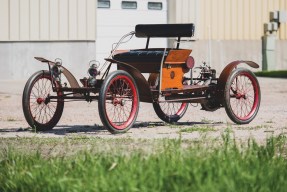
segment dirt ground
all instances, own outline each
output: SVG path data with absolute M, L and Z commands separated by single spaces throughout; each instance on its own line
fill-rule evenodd
M 236 139 L 243 141 L 252 138 L 260 142 L 264 142 L 267 137 L 274 135 L 276 136 L 282 134 L 287 135 L 287 79 L 258 78 L 261 88 L 261 105 L 256 118 L 249 125 L 237 125 L 231 122 L 223 108 L 213 112 L 202 111 L 199 106 L 190 106 L 184 117 L 176 125 L 165 124 L 156 115 L 151 104 L 141 103 L 139 112 L 136 124 L 127 133 L 118 135 L 113 135 L 103 128 L 99 116 L 97 109 L 97 102 L 88 103 L 86 102 L 73 102 L 65 103 L 64 111 L 61 119 L 58 124 L 53 130 L 46 132 L 34 133 L 29 127 L 25 120 L 22 110 L 22 92 L 26 81 L 0 81 L 0 138 L 15 137 L 63 137 L 82 136 L 106 138 L 125 138 L 144 139 L 167 138 L 179 138 L 196 140 L 198 139 L 219 138 L 227 128 L 232 131 Z

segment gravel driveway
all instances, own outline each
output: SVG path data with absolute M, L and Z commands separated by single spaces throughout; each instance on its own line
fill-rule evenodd
M 287 134 L 287 79 L 258 78 L 261 88 L 261 106 L 257 116 L 249 125 L 237 125 L 231 122 L 226 114 L 224 107 L 214 112 L 208 112 L 200 110 L 201 107 L 190 105 L 188 110 L 184 117 L 176 124 L 172 125 L 163 123 L 156 115 L 151 104 L 141 103 L 136 125 L 129 132 L 119 135 L 112 135 L 103 128 L 97 110 L 97 102 L 88 103 L 86 102 L 75 102 L 65 103 L 64 111 L 61 119 L 57 126 L 52 131 L 46 132 L 35 133 L 30 129 L 23 116 L 21 100 L 25 81 L 0 81 L 0 137 L 57 137 L 86 136 L 94 137 L 109 138 L 135 138 L 142 139 L 165 138 L 180 138 L 187 139 L 218 138 L 227 128 L 233 132 L 236 139 L 245 141 L 251 137 L 260 142 L 265 141 L 265 138 L 272 135 Z

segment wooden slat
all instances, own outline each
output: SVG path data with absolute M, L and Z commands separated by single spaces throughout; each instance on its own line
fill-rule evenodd
M 165 61 L 166 64 L 180 64 L 185 63 L 188 57 L 192 51 L 193 50 L 170 50 L 168 55 Z
M 250 9 L 249 7 L 249 12 L 250 20 L 248 28 L 247 28 L 249 35 L 248 39 L 255 39 L 257 34 L 256 33 L 256 29 L 257 27 L 256 22 L 256 18 L 257 8 L 255 6 L 256 0 L 252 1 L 249 2 Z
M 9 13 L 10 21 L 10 40 L 16 40 L 16 41 L 20 39 L 20 15 L 19 17 L 20 11 L 20 5 L 19 0 L 10 0 L 10 11 L 9 9 L 10 15 Z
M 238 14 L 237 5 L 237 1 L 231 1 L 231 16 L 230 14 L 231 20 L 231 26 L 230 24 L 231 30 L 231 38 L 232 40 L 236 40 L 238 36 L 238 29 L 237 20 Z
M 9 38 L 9 0 L 3 0 L 1 1 L 0 10 L 0 22 L 1 26 L 0 33 L 0 40 L 9 40 L 10 36 Z
M 286 24 L 282 25 L 281 25 L 280 29 L 281 27 L 280 33 L 281 37 L 279 38 L 283 39 L 287 39 L 287 28 Z M 280 8 L 283 10 L 287 10 L 287 4 L 286 0 L 281 0 L 280 3 Z
M 256 4 L 257 10 L 258 11 L 256 16 L 257 24 L 256 26 L 258 27 L 263 25 L 264 23 L 262 11 L 263 13 L 263 10 L 261 0 L 256 0 Z M 259 40 L 264 33 L 264 28 L 262 27 L 258 28 L 257 29 L 258 33 L 257 33 L 258 35 L 257 37 Z
M 224 5 L 224 39 L 228 40 L 231 39 L 231 11 L 230 7 L 231 9 L 231 4 L 230 0 L 225 0 Z
M 203 2 L 201 6 L 201 16 L 205 17 L 204 18 L 204 23 L 202 31 L 204 32 L 203 39 L 209 39 L 209 33 L 211 25 L 210 22 L 210 16 L 211 18 L 210 12 L 210 8 L 211 10 L 210 6 L 206 6 L 209 5 L 209 0 L 203 0 Z
M 90 40 L 95 40 L 96 38 L 96 25 L 95 27 L 96 19 L 96 11 L 95 7 L 97 7 L 96 2 L 98 1 L 92 0 L 87 0 L 87 39 Z
M 50 8 L 49 12 L 50 32 L 50 40 L 59 40 L 59 1 L 62 1 L 60 0 L 50 0 Z
M 77 4 L 77 0 L 69 0 L 69 39 L 72 40 L 77 40 L 78 38 L 78 13 Z
M 79 40 L 84 39 L 86 39 L 87 35 L 87 1 L 85 0 L 80 0 L 80 1 L 78 0 L 78 27 L 77 25 L 78 31 L 78 38 Z
M 242 0 L 243 2 L 243 8 L 241 16 L 243 20 L 241 21 L 243 22 L 242 25 L 242 30 L 243 28 L 242 33 L 243 33 L 242 35 L 244 40 L 246 40 L 250 39 L 250 22 L 251 18 L 250 11 L 250 0 Z
M 31 40 L 35 41 L 40 40 L 40 4 L 39 0 L 30 0 L 30 40 Z
M 69 6 L 68 0 L 59 0 L 59 39 L 64 40 L 68 40 L 69 38 Z
M 20 40 L 25 40 L 30 39 L 30 20 L 29 15 L 30 13 L 29 0 L 20 0 Z
M 57 40 L 94 40 L 96 35 L 96 0 L 1 0 L 0 9 L 0 25 L 1 23 L 0 38 L 1 41 Z M 174 23 L 194 22 L 197 18 L 197 24 L 196 28 L 199 39 L 210 39 L 209 30 L 210 28 L 212 39 L 228 39 L 239 40 L 243 39 L 250 40 L 259 40 L 263 34 L 263 24 L 269 22 L 269 12 L 277 10 L 287 10 L 287 4 L 286 0 L 179 0 L 173 1 L 169 1 L 169 22 Z M 281 40 L 287 39 L 287 29 L 286 24 L 282 24 L 279 29 L 278 36 Z M 199 3 L 198 9 L 196 11 L 196 3 Z M 198 10 L 198 15 L 195 14 Z
M 212 0 L 210 1 L 211 11 L 211 23 L 210 21 L 211 27 L 211 35 L 212 39 L 218 39 L 218 21 L 219 23 L 218 18 L 218 11 L 217 7 L 218 7 L 217 1 Z
M 279 10 L 287 10 L 286 0 L 191 0 L 187 2 L 187 0 L 179 0 L 175 1 L 171 1 L 170 6 L 169 20 L 180 23 L 191 22 L 195 19 L 194 9 L 192 8 L 196 7 L 196 3 L 200 3 L 199 10 L 199 23 L 197 23 L 196 30 L 201 32 L 198 35 L 199 39 L 214 39 L 218 40 L 222 39 L 243 40 L 260 40 L 263 34 L 263 24 L 269 22 L 269 12 Z M 287 29 L 286 24 L 280 25 L 280 39 L 287 39 Z M 172 14 L 175 10 L 176 14 Z
M 50 30 L 49 13 L 49 0 L 41 0 L 40 3 L 40 40 L 49 40 L 50 38 Z
M 217 28 L 218 33 L 217 35 L 217 39 L 222 40 L 224 39 L 225 28 L 224 17 L 224 13 L 225 9 L 224 0 L 218 0 L 217 5 L 218 3 L 217 7 L 218 9 L 219 10 L 221 6 L 222 10 L 221 11 L 218 11 L 217 15 L 218 19 Z

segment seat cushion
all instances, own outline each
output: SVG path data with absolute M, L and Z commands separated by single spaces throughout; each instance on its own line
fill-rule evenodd
M 113 60 L 114 59 L 118 61 L 130 63 L 128 62 L 141 62 L 139 63 L 148 62 L 154 62 L 159 63 L 161 62 L 164 51 L 156 50 L 130 50 L 132 51 L 117 54 L 113 56 Z

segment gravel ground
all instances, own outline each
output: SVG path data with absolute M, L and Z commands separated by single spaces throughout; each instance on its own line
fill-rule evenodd
M 58 124 L 53 130 L 46 132 L 34 133 L 29 127 L 25 120 L 22 110 L 22 92 L 26 81 L 0 81 L 0 138 L 15 137 L 63 137 L 84 136 L 106 138 L 124 138 L 145 139 L 168 138 L 179 138 L 195 140 L 204 139 L 215 139 L 220 137 L 225 130 L 232 130 L 234 137 L 242 142 L 252 138 L 260 142 L 264 142 L 267 137 L 274 135 L 287 134 L 287 79 L 258 78 L 261 88 L 261 105 L 256 118 L 249 125 L 237 125 L 231 122 L 223 108 L 213 112 L 202 111 L 199 106 L 195 107 L 190 105 L 188 110 L 183 118 L 177 124 L 173 125 L 163 123 L 156 115 L 151 104 L 141 103 L 139 112 L 136 124 L 127 133 L 118 135 L 113 135 L 103 128 L 99 116 L 97 109 L 97 102 L 88 103 L 83 101 L 66 103 L 62 117 Z

